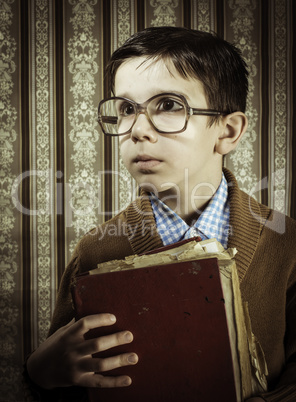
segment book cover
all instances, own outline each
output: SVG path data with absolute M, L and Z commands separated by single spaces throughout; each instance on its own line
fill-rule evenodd
M 179 243 L 174 247 L 165 248 L 142 256 L 131 256 L 122 261 L 113 261 L 100 265 L 98 269 L 77 277 L 72 289 L 73 299 L 77 319 L 87 315 L 99 313 L 113 313 L 118 319 L 114 325 L 89 331 L 87 337 L 97 337 L 124 330 L 130 330 L 134 336 L 133 342 L 96 354 L 95 357 L 107 357 L 125 352 L 136 352 L 140 359 L 136 365 L 124 367 L 104 373 L 102 375 L 129 375 L 132 379 L 132 384 L 128 387 L 105 389 L 92 388 L 88 390 L 90 401 L 112 402 L 120 400 L 133 402 L 188 401 L 212 402 L 223 399 L 229 402 L 241 401 L 243 397 L 250 394 L 251 382 L 250 378 L 242 380 L 242 372 L 250 370 L 249 355 L 243 365 L 237 353 L 237 346 L 244 355 L 248 346 L 244 325 L 241 333 L 237 335 L 237 327 L 241 325 L 242 320 L 235 320 L 234 296 L 231 269 L 235 265 L 232 256 L 217 248 L 217 243 L 192 241 Z M 221 265 L 224 272 L 221 276 Z M 241 338 L 245 339 L 238 345 Z

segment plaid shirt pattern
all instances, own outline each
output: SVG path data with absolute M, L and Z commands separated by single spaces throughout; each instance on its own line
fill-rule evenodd
M 150 193 L 150 199 L 154 215 L 156 222 L 157 230 L 163 242 L 164 246 L 172 244 L 178 241 L 191 238 L 199 235 L 203 240 L 215 238 L 224 246 L 222 247 L 227 248 L 228 237 L 230 232 L 229 220 L 230 212 L 228 197 L 228 187 L 224 174 L 222 174 L 222 179 L 219 187 L 205 209 L 194 224 L 190 226 L 178 215 L 152 193 Z

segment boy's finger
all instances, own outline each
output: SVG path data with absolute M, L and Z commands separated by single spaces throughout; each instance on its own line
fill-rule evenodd
M 133 334 L 129 331 L 122 331 L 116 333 L 96 338 L 87 340 L 79 345 L 76 351 L 82 355 L 90 355 L 121 345 L 130 343 L 133 339 Z
M 125 353 L 119 355 L 106 358 L 86 358 L 81 360 L 79 365 L 79 369 L 83 372 L 90 372 L 101 373 L 118 368 L 136 364 L 138 362 L 138 358 L 137 354 L 133 353 Z
M 98 374 L 93 373 L 91 374 L 86 374 L 81 377 L 78 384 L 77 385 L 84 387 L 110 388 L 122 387 L 129 386 L 132 382 L 131 378 L 127 376 L 115 376 L 117 377 L 105 376 Z
M 116 321 L 116 317 L 112 314 L 106 313 L 102 313 L 104 314 L 99 314 L 91 315 L 84 317 L 75 322 L 72 326 L 69 327 L 69 333 L 74 333 L 78 334 L 83 335 L 91 329 L 93 329 L 99 327 L 113 325 Z

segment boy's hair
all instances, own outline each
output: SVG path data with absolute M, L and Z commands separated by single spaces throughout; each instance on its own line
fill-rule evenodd
M 230 113 L 237 111 L 245 112 L 248 89 L 248 73 L 246 64 L 241 55 L 240 51 L 233 45 L 214 34 L 180 27 L 150 27 L 133 35 L 119 48 L 113 54 L 107 66 L 107 71 L 111 80 L 111 90 L 114 91 L 114 83 L 117 70 L 122 63 L 128 59 L 144 56 L 149 60 L 156 61 L 160 60 L 164 61 L 169 69 L 171 62 L 182 77 L 186 78 L 190 77 L 200 80 L 203 85 L 207 102 L 209 108 Z

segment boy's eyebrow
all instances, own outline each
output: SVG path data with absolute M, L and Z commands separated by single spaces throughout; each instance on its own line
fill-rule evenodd
M 186 99 L 186 100 L 190 99 L 190 96 L 188 94 L 181 91 L 164 89 L 159 89 L 159 90 L 151 92 L 150 96 L 146 99 L 145 100 L 144 102 L 151 97 L 155 95 L 166 93 L 170 93 L 184 96 Z M 128 92 L 124 92 L 123 94 L 115 94 L 116 97 L 122 97 L 127 98 L 131 100 L 134 100 L 132 95 L 131 97 Z

